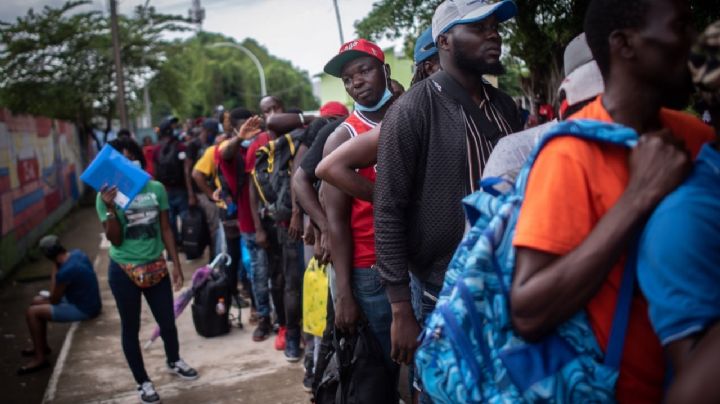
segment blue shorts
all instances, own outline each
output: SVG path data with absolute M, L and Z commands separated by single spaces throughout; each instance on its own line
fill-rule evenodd
M 51 305 L 51 321 L 56 322 L 71 322 L 87 320 L 91 317 L 79 309 L 73 304 L 66 301 L 68 300 L 62 299 L 60 303 Z

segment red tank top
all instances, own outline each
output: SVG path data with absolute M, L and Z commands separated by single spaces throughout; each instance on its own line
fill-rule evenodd
M 376 261 L 374 231 L 373 204 L 353 197 L 351 215 L 351 228 L 354 246 L 353 263 L 354 268 L 368 268 L 374 265 Z M 378 125 L 378 123 L 371 121 L 355 110 L 341 125 L 348 130 L 352 138 L 359 136 L 369 131 Z M 357 170 L 360 175 L 366 178 L 374 183 L 376 179 L 376 167 L 374 166 Z

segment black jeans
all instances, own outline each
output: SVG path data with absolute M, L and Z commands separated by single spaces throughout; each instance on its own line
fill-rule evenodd
M 179 360 L 179 348 L 178 335 L 175 323 L 170 275 L 166 276 L 160 283 L 148 288 L 139 288 L 114 261 L 110 260 L 108 279 L 111 290 L 116 301 L 117 308 L 121 319 L 122 338 L 122 346 L 124 354 L 137 384 L 150 381 L 145 369 L 139 341 L 141 306 L 141 295 L 144 295 L 154 317 L 160 328 L 160 332 L 164 345 L 167 361 L 172 362 Z
M 259 265 L 257 273 L 254 276 L 257 283 L 267 283 L 269 280 L 270 288 L 270 294 L 275 312 L 277 321 L 280 326 L 286 326 L 286 313 L 284 301 L 284 279 L 282 263 L 282 248 L 278 241 L 278 229 L 273 220 L 263 219 L 262 226 L 267 234 L 268 248 L 264 249 L 260 249 L 258 259 L 265 263 Z M 260 305 L 264 304 L 261 300 Z M 256 285 L 257 288 L 262 288 Z
M 304 266 L 301 242 L 290 240 L 287 227 L 277 225 L 277 234 L 278 244 L 281 249 L 281 259 L 282 271 L 284 279 L 284 293 L 283 295 L 288 339 L 292 338 L 299 342 L 300 334 L 300 324 L 302 316 L 302 303 L 301 299 L 302 283 L 302 278 Z

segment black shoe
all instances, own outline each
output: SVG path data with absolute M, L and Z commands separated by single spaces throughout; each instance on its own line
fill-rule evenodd
M 272 327 L 270 323 L 270 319 L 267 317 L 260 317 L 258 324 L 256 328 L 253 333 L 253 341 L 258 342 L 263 341 L 269 337 L 272 331 Z
M 310 371 L 306 371 L 304 375 L 303 382 L 303 390 L 308 393 L 312 393 L 314 378 L 314 374 Z
M 168 371 L 177 375 L 185 380 L 194 380 L 198 378 L 198 374 L 196 370 L 192 368 L 188 365 L 180 358 L 177 362 L 167 362 Z
M 293 363 L 298 362 L 302 357 L 302 350 L 300 347 L 300 337 L 298 332 L 292 333 L 288 331 L 286 338 L 286 346 L 284 351 L 287 362 Z
M 160 398 L 155 389 L 152 383 L 148 381 L 138 386 L 137 390 L 140 397 L 141 402 L 144 404 L 156 404 L 161 402 Z

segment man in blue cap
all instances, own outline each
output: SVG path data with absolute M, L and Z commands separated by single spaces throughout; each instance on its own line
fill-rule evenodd
M 500 60 L 501 44 L 499 24 L 513 17 L 518 9 L 511 0 L 497 2 L 447 0 L 437 8 L 432 21 L 432 36 L 437 47 L 442 70 L 413 87 L 390 108 L 382 124 L 378 151 L 377 180 L 374 191 L 377 267 L 391 303 L 393 316 L 391 331 L 392 357 L 397 363 L 411 363 L 420 329 L 411 307 L 410 272 L 418 279 L 423 291 L 423 314 L 427 314 L 435 304 L 427 295 L 438 295 L 450 259 L 463 235 L 465 224 L 461 201 L 464 196 L 477 190 L 484 164 L 498 139 L 522 128 L 519 112 L 511 97 L 488 84 L 482 76 L 487 74 L 498 75 L 505 72 Z
M 417 38 L 414 50 L 414 64 L 415 72 L 411 82 L 411 86 L 415 85 L 440 70 L 440 64 L 437 47 L 436 48 L 432 34 L 432 29 L 428 28 Z

